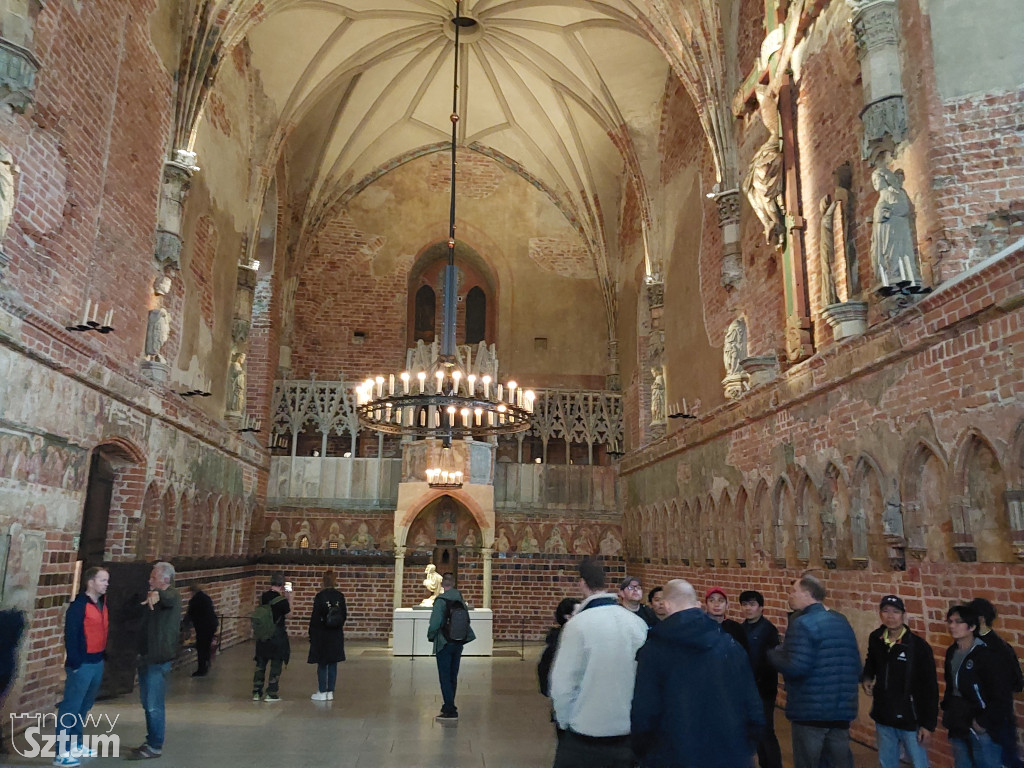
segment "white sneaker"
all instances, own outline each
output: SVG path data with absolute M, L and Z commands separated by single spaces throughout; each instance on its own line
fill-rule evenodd
M 329 694 L 326 692 L 316 692 L 311 695 L 311 700 L 316 701 L 325 701 L 329 700 Z
M 328 691 L 326 695 L 327 695 L 327 700 L 329 701 L 333 701 L 334 699 L 334 692 L 332 691 Z
M 54 758 L 53 765 L 55 766 L 67 768 L 74 768 L 81 765 L 78 758 L 71 755 L 71 753 L 63 753 Z
M 98 757 L 98 752 L 95 748 L 81 747 L 76 747 L 71 749 L 71 756 L 78 758 L 94 758 Z

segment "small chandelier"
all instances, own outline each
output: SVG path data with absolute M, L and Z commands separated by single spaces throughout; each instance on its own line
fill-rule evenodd
M 428 484 L 431 488 L 456 489 L 463 487 L 463 472 L 455 469 L 455 463 L 452 453 L 453 449 L 449 447 L 443 447 L 440 453 L 440 458 L 437 466 L 426 470 Z
M 444 274 L 444 297 L 440 352 L 428 367 L 366 379 L 356 390 L 357 414 L 363 426 L 385 433 L 440 438 L 446 451 L 454 438 L 471 438 L 520 432 L 529 429 L 534 406 L 534 392 L 523 389 L 513 380 L 504 385 L 471 366 L 469 358 L 461 360 L 456 349 L 457 272 L 454 261 L 455 246 L 456 164 L 458 111 L 459 31 L 476 25 L 474 19 L 460 15 L 461 2 L 456 2 L 456 12 L 453 18 L 455 50 L 451 146 L 451 184 L 448 253 Z

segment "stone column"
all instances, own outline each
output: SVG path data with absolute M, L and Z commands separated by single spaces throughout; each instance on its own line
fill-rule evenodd
M 621 391 L 621 383 L 618 352 L 618 344 L 617 339 L 610 339 L 608 343 L 608 349 L 609 367 L 610 373 L 606 375 L 606 389 L 613 391 Z
M 393 608 L 397 609 L 402 607 L 404 576 L 404 559 L 406 551 L 406 546 L 396 546 L 394 551 L 395 557 L 395 569 L 393 593 Z
M 904 98 L 899 47 L 900 34 L 897 0 L 847 0 L 847 4 L 853 12 L 852 23 L 861 67 L 865 107 L 861 113 L 864 130 L 862 145 L 862 158 L 876 165 L 881 154 L 887 152 L 891 154 L 907 135 L 907 116 Z
M 493 548 L 489 547 L 482 547 L 480 551 L 482 556 L 483 570 L 483 608 L 487 609 L 491 609 L 492 583 L 492 556 L 494 552 Z
M 189 181 L 194 173 L 200 170 L 195 164 L 197 158 L 195 153 L 184 150 L 175 150 L 175 159 L 166 161 L 164 165 L 156 235 L 156 246 L 154 257 L 161 267 L 169 266 L 180 270 L 180 254 L 182 246 L 181 231 L 184 205 L 190 185 Z
M 737 188 L 714 194 L 714 199 L 718 209 L 719 226 L 722 231 L 723 247 L 723 258 L 721 272 L 721 284 L 727 288 L 735 288 L 743 280 L 743 265 L 740 238 L 740 194 Z

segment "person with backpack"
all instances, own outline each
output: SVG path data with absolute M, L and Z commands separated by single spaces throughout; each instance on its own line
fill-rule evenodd
M 261 595 L 260 605 L 251 616 L 253 635 L 256 642 L 255 657 L 256 666 L 253 681 L 253 701 L 279 702 L 279 683 L 283 665 L 287 664 L 290 659 L 290 645 L 285 626 L 285 618 L 291 609 L 286 593 L 284 573 L 273 573 L 270 582 L 270 588 Z M 268 664 L 270 665 L 270 674 L 265 696 L 263 696 L 264 683 Z
M 331 570 L 326 570 L 322 578 L 322 590 L 315 596 L 308 627 L 310 646 L 307 662 L 311 664 L 317 664 L 318 690 L 309 697 L 315 701 L 333 701 L 336 682 L 338 662 L 345 661 L 343 626 L 347 618 L 347 611 L 345 597 L 336 587 L 335 576 Z
M 455 588 L 455 579 L 452 573 L 445 573 L 442 579 L 442 592 L 434 602 L 426 638 L 433 643 L 443 701 L 441 712 L 436 719 L 457 720 L 458 713 L 455 703 L 458 674 L 464 645 L 474 640 L 476 636 L 470 625 L 469 610 L 459 590 Z

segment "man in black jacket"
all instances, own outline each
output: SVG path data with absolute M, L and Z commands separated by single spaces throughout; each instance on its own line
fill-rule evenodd
M 291 610 L 288 598 L 285 578 L 283 573 L 278 572 L 271 575 L 270 588 L 261 594 L 260 605 L 270 605 L 275 628 L 273 636 L 266 640 L 257 640 L 255 650 L 255 670 L 253 680 L 253 701 L 280 702 L 279 685 L 282 667 L 290 661 L 290 644 L 285 626 L 286 616 Z M 265 697 L 262 695 L 268 663 L 271 668 Z
M 187 615 L 195 631 L 196 639 L 195 644 L 198 666 L 192 677 L 204 677 L 209 671 L 211 658 L 212 644 L 218 625 L 218 619 L 212 599 L 203 589 L 201 585 L 196 585 L 187 607 Z
M 997 616 L 996 609 L 989 600 L 982 598 L 975 598 L 968 604 L 978 615 L 978 635 L 995 653 L 1005 666 L 1004 674 L 1011 681 L 1013 692 L 1018 693 L 1024 691 L 1024 676 L 1016 650 L 993 630 L 992 626 Z M 1020 759 L 1017 746 L 1017 732 L 1015 720 L 1011 718 L 1000 733 L 993 735 L 1002 747 L 1002 764 L 1008 768 L 1022 768 L 1023 763 Z
M 906 624 L 905 604 L 897 595 L 887 595 L 881 599 L 879 611 L 882 625 L 869 635 L 867 656 L 861 678 L 863 689 L 874 698 L 870 716 L 875 720 L 880 768 L 898 768 L 901 743 L 914 768 L 929 768 L 926 744 L 937 723 L 938 689 L 933 650 L 924 639 L 910 631 Z
M 764 596 L 753 589 L 740 593 L 739 600 L 745 619 L 742 626 L 747 642 L 747 651 L 764 712 L 766 725 L 757 746 L 759 768 L 782 768 L 781 749 L 775 732 L 774 717 L 778 687 L 778 672 L 768 659 L 768 651 L 780 645 L 779 632 L 774 624 L 763 616 Z

